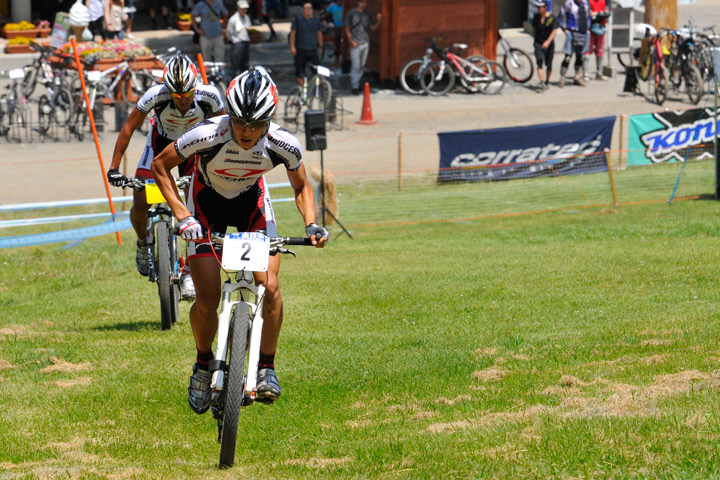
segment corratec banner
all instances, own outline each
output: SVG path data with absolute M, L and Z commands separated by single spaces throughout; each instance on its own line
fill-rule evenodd
M 714 118 L 714 111 L 709 108 L 704 108 L 681 111 L 665 111 L 649 114 L 633 115 L 629 117 L 628 165 L 643 165 L 683 161 L 687 155 L 689 159 L 713 158 Z
M 438 181 L 487 181 L 589 173 L 608 171 L 603 150 L 610 146 L 615 116 L 577 121 L 508 128 L 438 133 L 440 148 L 440 167 Z

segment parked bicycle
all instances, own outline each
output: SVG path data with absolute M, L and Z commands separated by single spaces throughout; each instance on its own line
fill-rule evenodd
M 10 136 L 12 131 L 13 137 L 22 139 L 24 131 L 25 138 L 29 138 L 30 134 L 29 128 L 30 120 L 30 113 L 23 87 L 23 80 L 25 76 L 25 72 L 23 68 L 19 68 L 0 72 L 0 77 L 9 78 L 12 82 L 6 87 L 7 91 L 0 96 L 0 135 Z
M 508 76 L 514 81 L 518 83 L 526 83 L 531 79 L 534 73 L 534 64 L 530 56 L 522 50 L 511 46 L 508 40 L 504 38 L 498 29 L 498 42 L 504 52 L 503 65 Z
M 296 131 L 299 125 L 300 113 L 303 107 L 314 110 L 324 110 L 328 113 L 330 105 L 332 92 L 332 86 L 328 79 L 332 75 L 332 71 L 326 67 L 320 66 L 309 65 L 311 69 L 316 72 L 309 81 L 306 77 L 302 87 L 298 86 L 293 87 L 285 100 L 284 113 L 284 127 L 291 131 Z
M 222 250 L 221 265 L 226 274 L 232 273 L 224 283 L 222 289 L 217 335 L 215 359 L 209 363 L 209 370 L 212 374 L 211 389 L 211 410 L 218 426 L 218 441 L 220 445 L 219 464 L 221 468 L 233 466 L 235 456 L 240 407 L 246 407 L 261 399 L 257 398 L 257 374 L 263 323 L 262 311 L 265 287 L 254 281 L 253 272 L 267 272 L 270 254 L 296 254 L 285 248 L 286 245 L 312 245 L 309 238 L 281 237 L 268 237 L 260 233 L 210 234 L 215 250 Z
M 637 27 L 645 31 L 641 38 L 644 38 L 641 49 L 639 53 L 640 74 L 640 79 L 648 82 L 649 92 L 659 106 L 667 99 L 668 79 L 663 59 L 664 55 L 664 50 L 660 33 L 650 25 L 645 24 L 641 24 Z
M 429 95 L 444 95 L 455 86 L 457 78 L 466 90 L 473 93 L 480 92 L 488 94 L 496 94 L 500 92 L 505 84 L 507 75 L 502 65 L 495 61 L 488 60 L 480 56 L 472 56 L 465 59 L 458 55 L 459 51 L 466 49 L 469 45 L 456 43 L 443 49 L 440 53 L 441 60 L 437 62 L 432 62 L 420 73 L 419 78 L 422 87 Z
M 114 103 L 116 96 L 116 88 L 120 89 L 122 100 L 134 103 L 157 81 L 151 73 L 141 70 L 132 70 L 130 61 L 126 60 L 104 71 L 93 70 L 97 58 L 91 55 L 82 62 L 88 70 L 84 72 L 90 107 L 93 111 L 97 103 Z M 87 109 L 79 77 L 72 84 L 73 107 L 69 123 L 69 130 L 82 140 L 88 122 Z
M 26 97 L 30 97 L 34 91 L 37 84 L 41 83 L 46 85 L 52 83 L 57 86 L 60 84 L 68 90 L 72 81 L 72 77 L 77 75 L 76 71 L 66 68 L 71 64 L 73 60 L 72 56 L 31 41 L 29 45 L 31 49 L 41 54 L 30 64 L 25 67 L 25 75 L 23 81 L 23 86 Z
M 694 31 L 686 27 L 679 30 L 665 29 L 670 42 L 670 55 L 664 56 L 664 62 L 669 74 L 669 82 L 676 94 L 684 86 L 689 99 L 692 104 L 698 104 L 703 95 L 703 81 L 702 74 L 696 65 L 695 48 L 695 43 L 693 39 L 693 35 Z
M 184 264 L 178 238 L 174 233 L 176 222 L 174 215 L 160 192 L 154 181 L 137 178 L 126 178 L 122 187 L 130 187 L 137 191 L 145 190 L 147 203 L 152 206 L 147 213 L 148 231 L 155 240 L 149 250 L 149 281 L 157 283 L 160 301 L 161 319 L 161 330 L 169 330 L 179 317 L 180 279 Z M 178 188 L 183 189 L 188 186 L 191 176 L 175 178 Z
M 226 70 L 229 64 L 225 62 L 204 62 L 208 84 L 215 86 L 220 93 L 222 102 L 224 102 L 227 88 L 226 76 L 227 76 Z
M 431 61 L 434 52 L 439 59 L 444 52 L 436 44 L 442 39 L 439 37 L 435 38 L 426 38 L 428 46 L 423 57 L 411 59 L 406 62 L 401 69 L 399 76 L 399 81 L 402 88 L 408 93 L 412 95 L 421 95 L 426 93 L 421 84 L 420 79 L 421 72 L 425 72 Z M 433 79 L 426 79 L 426 83 L 431 83 Z M 428 70 L 427 74 L 431 74 Z

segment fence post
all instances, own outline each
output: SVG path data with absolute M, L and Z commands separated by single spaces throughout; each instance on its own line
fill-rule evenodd
M 611 187 L 613 198 L 614 207 L 617 209 L 619 205 L 617 195 L 614 179 L 612 167 L 610 159 L 609 150 L 610 149 L 606 148 L 604 150 L 608 171 Z
M 620 114 L 619 137 L 619 149 L 618 166 L 622 168 L 623 162 L 623 152 L 625 151 L 624 146 L 624 122 L 625 114 Z
M 399 131 L 398 134 L 398 190 L 402 192 L 402 132 Z

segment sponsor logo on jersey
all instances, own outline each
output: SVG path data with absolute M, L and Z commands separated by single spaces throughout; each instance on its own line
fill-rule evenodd
M 242 164 L 260 165 L 264 162 L 249 160 L 242 160 L 226 158 L 223 162 Z
M 181 149 L 184 150 L 189 147 L 202 142 L 207 142 L 215 138 L 224 136 L 228 129 L 226 128 L 225 130 L 218 132 L 214 133 L 214 134 L 195 139 L 183 145 Z
M 231 149 L 227 149 L 226 152 L 227 154 L 231 154 L 238 155 L 239 153 L 238 151 Z
M 282 140 L 279 140 L 269 135 L 266 137 L 273 143 L 287 152 L 295 156 L 298 161 L 301 161 L 302 157 L 299 149 Z

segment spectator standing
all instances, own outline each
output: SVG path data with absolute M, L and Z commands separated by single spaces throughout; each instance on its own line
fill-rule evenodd
M 303 5 L 302 15 L 295 18 L 291 25 L 291 30 L 289 40 L 291 53 L 294 58 L 296 80 L 300 86 L 304 85 L 305 72 L 307 63 L 317 65 L 320 56 L 322 52 L 322 43 L 323 41 L 320 20 L 313 15 L 313 5 L 309 2 Z
M 118 38 L 122 39 L 123 35 L 123 18 L 124 0 L 106 0 L 104 17 L 105 21 L 105 39 L 113 39 Z
M 565 75 L 568 69 L 573 53 L 575 56 L 575 75 L 573 81 L 574 85 L 584 86 L 585 84 L 582 78 L 583 74 L 583 55 L 586 51 L 589 39 L 588 33 L 590 28 L 590 9 L 588 0 L 567 0 L 560 10 L 558 17 L 559 22 L 565 32 L 566 36 L 563 52 L 565 56 L 561 65 L 561 76 L 558 86 L 562 87 L 565 83 Z
M 259 17 L 264 22 L 268 25 L 271 34 L 268 40 L 269 42 L 276 38 L 276 33 L 273 27 L 271 19 L 267 11 L 267 0 L 255 0 L 253 6 L 255 11 L 251 15 L 255 17 Z M 262 22 L 257 21 L 258 26 Z
M 278 18 L 283 19 L 288 17 L 289 9 L 289 0 L 275 0 L 275 11 Z
M 128 39 L 133 39 L 134 37 L 132 33 L 132 26 L 135 14 L 135 7 L 134 0 L 125 0 L 125 9 L 123 10 L 127 12 L 127 18 L 125 22 L 125 32 L 124 37 Z
M 360 93 L 360 82 L 367 59 L 369 48 L 369 31 L 375 31 L 380 26 L 382 19 L 382 14 L 377 12 L 376 19 L 376 23 L 372 24 L 372 16 L 366 11 L 368 0 L 358 0 L 357 7 L 349 11 L 345 19 L 345 33 L 351 45 L 350 51 L 351 57 L 351 83 L 352 93 L 356 95 Z
M 555 47 L 554 40 L 557 32 L 558 24 L 557 20 L 548 9 L 546 0 L 536 0 L 535 4 L 537 11 L 532 21 L 534 41 L 534 48 L 538 71 L 538 76 L 539 82 L 537 88 L 538 91 L 545 91 L 548 87 L 551 74 Z M 546 77 L 544 67 L 548 68 Z
M 228 13 L 221 0 L 205 0 L 195 5 L 192 11 L 192 23 L 200 37 L 200 48 L 204 61 L 211 61 L 213 53 L 215 57 L 214 62 L 223 62 L 225 49 L 220 20 L 226 21 Z
M 149 12 L 152 23 L 152 29 L 158 29 L 157 18 L 157 14 L 158 6 L 161 11 L 166 29 L 170 29 L 171 27 L 169 17 L 169 10 L 170 0 L 148 0 Z
M 333 32 L 332 36 L 334 40 L 335 52 L 335 57 L 333 60 L 333 64 L 338 64 L 342 53 L 342 48 L 343 14 L 343 6 L 339 5 L 337 1 L 332 1 L 330 5 L 326 9 L 324 13 L 320 15 L 321 21 L 327 21 L 332 22 L 333 28 Z
M 99 35 L 105 40 L 105 23 L 104 19 L 105 7 L 105 2 L 111 0 L 86 0 L 86 5 L 88 8 L 90 17 L 90 22 L 88 28 L 93 35 Z
M 239 0 L 236 5 L 238 10 L 230 17 L 228 22 L 225 35 L 228 40 L 231 44 L 230 57 L 230 70 L 231 78 L 234 78 L 249 68 L 250 39 L 248 30 L 251 26 L 251 21 L 248 14 L 249 4 L 246 0 Z
M 589 47 L 584 58 L 584 68 L 587 80 L 589 73 L 590 56 L 594 54 L 596 58 L 596 78 L 599 80 L 605 80 L 603 73 L 603 65 L 604 47 L 606 28 L 606 21 L 610 13 L 605 0 L 590 0 L 591 22 Z

